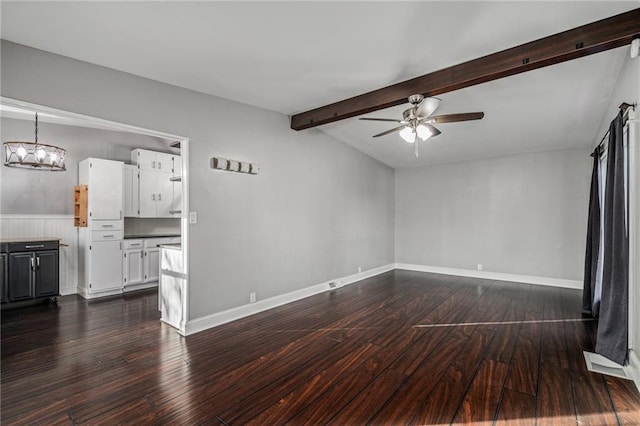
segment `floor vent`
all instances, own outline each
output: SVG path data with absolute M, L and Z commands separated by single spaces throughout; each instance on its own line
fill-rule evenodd
M 599 373 L 631 380 L 633 379 L 628 375 L 623 366 L 620 365 L 598 354 L 585 351 L 583 352 L 588 370 L 592 372 Z
M 329 284 L 328 284 L 330 289 L 334 289 L 337 288 L 337 283 L 335 282 L 329 282 Z

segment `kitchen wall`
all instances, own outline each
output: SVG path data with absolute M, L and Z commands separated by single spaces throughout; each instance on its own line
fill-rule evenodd
M 394 170 L 317 130 L 297 132 L 289 129 L 289 118 L 281 114 L 196 92 L 3 41 L 2 46 L 1 91 L 4 96 L 190 138 L 190 210 L 198 213 L 198 224 L 191 225 L 189 247 L 190 319 L 195 319 L 249 303 L 249 293 L 256 292 L 258 300 L 294 291 L 335 278 L 394 263 Z M 257 176 L 211 170 L 209 160 L 213 156 L 258 162 L 263 170 Z
M 396 171 L 396 262 L 418 265 L 474 270 L 482 263 L 484 271 L 574 280 L 582 280 L 591 163 L 588 150 L 566 150 L 512 156 Z
M 73 186 L 78 184 L 78 162 L 89 157 L 101 158 L 122 161 L 130 164 L 130 153 L 132 149 L 142 148 L 166 152 L 176 152 L 169 147 L 169 141 L 144 135 L 48 123 L 39 120 L 38 129 L 39 142 L 60 146 L 67 151 L 65 162 L 67 170 L 63 172 L 49 172 L 7 167 L 0 167 L 1 191 L 0 214 L 34 214 L 73 215 Z M 1 140 L 34 141 L 34 121 L 4 118 L 0 122 L 1 126 L 0 133 Z M 179 228 L 179 218 L 174 225 Z

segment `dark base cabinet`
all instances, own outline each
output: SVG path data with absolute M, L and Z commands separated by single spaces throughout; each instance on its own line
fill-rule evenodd
M 1 287 L 2 295 L 2 303 L 12 304 L 11 303 L 50 297 L 55 297 L 59 295 L 59 240 L 46 240 L 45 241 L 11 242 L 2 244 L 2 283 Z

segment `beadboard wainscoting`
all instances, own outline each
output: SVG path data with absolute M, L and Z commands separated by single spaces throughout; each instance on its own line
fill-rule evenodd
M 34 238 L 60 238 L 60 242 L 66 245 L 60 246 L 59 259 L 60 266 L 59 271 L 60 295 L 77 294 L 78 246 L 78 233 L 74 225 L 73 215 L 36 215 L 2 214 L 0 218 L 0 234 L 3 239 Z

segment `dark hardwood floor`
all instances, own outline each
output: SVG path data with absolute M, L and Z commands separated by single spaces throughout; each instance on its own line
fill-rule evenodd
M 58 304 L 2 312 L 1 357 L 1 424 L 148 424 L 269 425 L 290 424 L 381 425 L 470 423 L 474 424 L 527 425 L 593 425 L 640 424 L 640 396 L 632 382 L 587 372 L 581 351 L 593 349 L 595 321 L 581 316 L 581 292 L 572 290 L 404 271 L 393 271 L 346 287 L 324 293 L 184 338 L 159 321 L 156 292 L 145 291 L 107 300 L 88 302 L 76 296 L 62 297 Z

